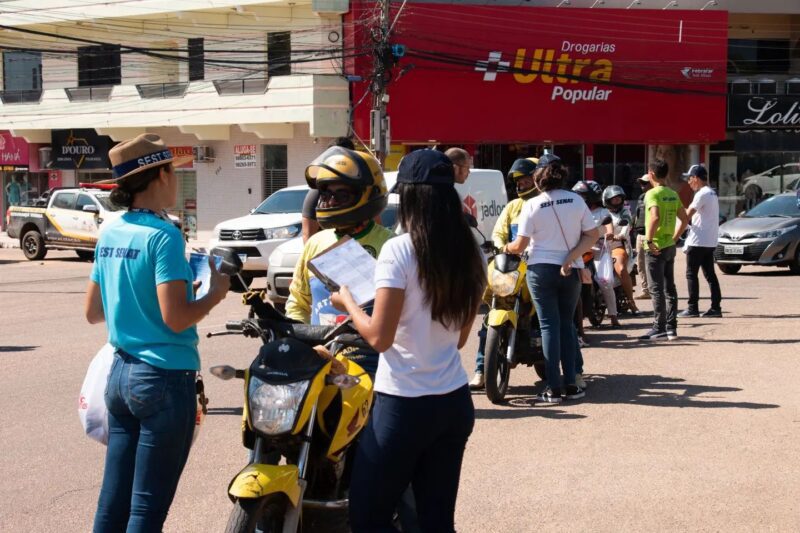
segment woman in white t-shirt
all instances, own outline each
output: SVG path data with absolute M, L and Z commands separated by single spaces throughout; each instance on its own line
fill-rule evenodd
M 541 402 L 560 403 L 563 399 L 578 399 L 585 395 L 584 390 L 577 386 L 575 366 L 578 344 L 572 319 L 580 292 L 580 281 L 576 268 L 583 268 L 581 255 L 590 249 L 599 236 L 596 224 L 586 204 L 579 195 L 562 189 L 568 176 L 567 170 L 556 155 L 548 154 L 539 159 L 535 180 L 541 194 L 527 201 L 519 217 L 518 238 L 505 246 L 505 251 L 518 254 L 528 250 L 527 280 L 541 326 L 544 355 L 547 363 L 546 371 L 547 385 L 538 397 Z M 560 363 L 564 369 L 563 389 L 561 380 Z
M 483 260 L 466 221 L 455 189 L 453 165 L 443 153 L 432 150 L 418 150 L 402 158 L 397 178 L 400 199 L 399 222 L 408 232 L 385 243 L 378 257 L 375 279 L 377 290 L 371 318 L 357 306 L 345 286 L 336 299 L 348 310 L 359 333 L 381 354 L 375 380 L 376 397 L 370 421 L 359 439 L 350 488 L 350 516 L 352 532 L 392 531 L 392 516 L 403 491 L 411 484 L 416 501 L 419 525 L 424 532 L 454 532 L 454 514 L 463 453 L 474 424 L 474 409 L 459 351 L 467 340 L 479 306 L 485 282 Z

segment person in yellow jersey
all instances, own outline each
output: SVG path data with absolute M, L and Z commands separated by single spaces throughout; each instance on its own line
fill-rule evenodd
M 538 158 L 522 158 L 515 160 L 507 176 L 515 185 L 518 198 L 509 202 L 502 211 L 493 229 L 492 240 L 495 247 L 501 249 L 516 238 L 518 225 L 518 219 L 525 201 L 536 195 L 537 190 L 534 184 L 533 176 L 538 162 Z M 476 368 L 475 373 L 469 384 L 471 390 L 479 390 L 485 386 L 484 365 L 487 328 L 485 322 L 478 334 L 479 338 L 479 345 L 476 357 Z
M 373 221 L 387 205 L 387 187 L 379 162 L 371 155 L 341 147 L 335 146 L 328 149 L 306 168 L 306 179 L 309 186 L 319 191 L 319 201 L 316 208 L 317 221 L 323 230 L 310 237 L 305 244 L 301 257 L 297 264 L 290 287 L 290 293 L 286 306 L 286 315 L 293 319 L 314 325 L 335 325 L 347 316 L 331 304 L 331 293 L 322 281 L 318 279 L 308 267 L 309 261 L 345 236 L 355 239 L 367 252 L 376 257 L 385 242 L 394 235 L 391 231 Z

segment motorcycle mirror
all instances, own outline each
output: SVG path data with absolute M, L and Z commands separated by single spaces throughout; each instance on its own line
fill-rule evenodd
M 478 228 L 478 224 L 477 220 L 473 215 L 466 213 L 465 212 L 464 216 L 468 223 L 469 227 L 476 229 Z
M 236 375 L 236 370 L 232 367 L 228 365 L 217 365 L 219 366 L 214 366 L 209 369 L 210 373 L 216 377 L 223 380 L 228 380 L 233 379 Z
M 220 273 L 230 276 L 234 276 L 240 273 L 243 268 L 242 262 L 237 253 L 235 253 L 232 249 L 223 247 L 215 247 L 209 252 L 213 256 L 219 257 L 223 260 L 219 268 Z

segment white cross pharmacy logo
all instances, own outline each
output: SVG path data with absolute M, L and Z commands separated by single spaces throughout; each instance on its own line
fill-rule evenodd
M 488 56 L 488 60 L 480 60 L 476 62 L 475 71 L 484 72 L 483 81 L 495 81 L 498 73 L 501 72 L 507 72 L 510 65 L 510 61 L 502 61 L 502 52 L 498 51 L 491 51 Z

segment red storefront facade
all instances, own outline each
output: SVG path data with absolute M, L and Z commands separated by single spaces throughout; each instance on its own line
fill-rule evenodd
M 642 152 L 641 164 L 664 146 L 696 145 L 685 158 L 703 158 L 704 146 L 725 138 L 727 31 L 727 12 L 664 10 L 568 9 L 409 3 L 396 23 L 391 42 L 406 45 L 406 53 L 393 70 L 388 107 L 392 144 L 462 145 L 477 152 L 492 150 L 519 152 L 520 157 L 547 146 L 573 153 L 580 165 L 579 177 L 591 178 L 607 152 L 632 154 Z M 354 127 L 360 138 L 369 138 L 369 97 L 354 110 Z M 353 74 L 367 78 L 371 68 L 371 57 L 359 57 L 349 65 Z M 356 103 L 366 91 L 367 83 L 355 83 L 353 97 Z M 355 4 L 350 20 L 361 20 L 364 4 Z M 357 49 L 366 32 L 354 33 L 350 44 Z M 489 161 L 486 153 L 477 153 L 476 160 Z

